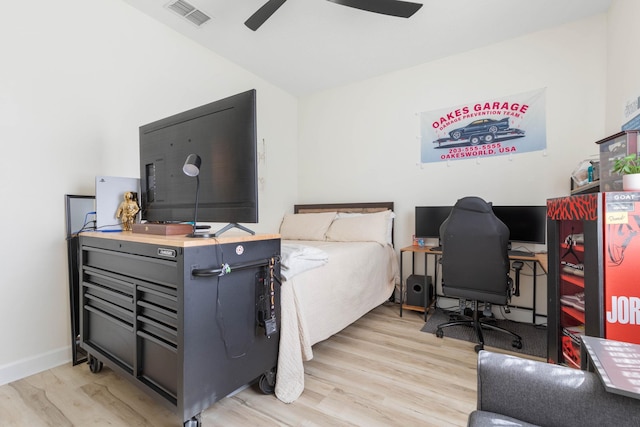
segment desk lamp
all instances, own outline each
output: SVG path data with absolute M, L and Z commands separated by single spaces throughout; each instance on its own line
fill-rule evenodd
M 196 233 L 197 227 L 197 216 L 199 193 L 200 182 L 199 178 L 199 174 L 201 163 L 201 159 L 199 155 L 195 154 L 189 154 L 187 157 L 183 166 L 183 172 L 188 176 L 192 177 L 196 177 L 196 193 L 194 213 L 193 228 L 193 232 L 186 237 L 207 238 L 213 237 L 210 233 Z

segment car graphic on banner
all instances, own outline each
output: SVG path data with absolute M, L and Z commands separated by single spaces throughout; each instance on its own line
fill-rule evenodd
M 503 140 L 525 137 L 525 131 L 520 129 L 514 129 L 509 127 L 509 118 L 508 117 L 498 120 L 488 118 L 476 120 L 463 127 L 454 129 L 449 132 L 449 137 L 439 138 L 432 142 L 440 147 L 444 144 L 456 144 L 456 146 L 463 146 L 484 144 L 488 144 L 498 140 Z
M 456 128 L 449 132 L 450 137 L 454 140 L 458 140 L 464 137 L 467 137 L 473 134 L 482 133 L 489 133 L 494 134 L 500 130 L 505 130 L 509 128 L 509 119 L 507 116 L 506 118 L 499 120 L 488 118 L 476 120 L 461 128 Z

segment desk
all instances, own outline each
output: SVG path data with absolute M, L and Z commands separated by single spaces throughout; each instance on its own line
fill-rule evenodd
M 589 371 L 595 370 L 600 377 L 606 390 L 609 392 L 640 399 L 640 345 L 588 336 L 582 336 L 581 354 L 582 368 Z
M 434 292 L 434 297 L 437 297 L 437 283 L 438 271 L 437 267 L 438 263 L 438 257 L 442 255 L 442 251 L 431 247 L 424 246 L 424 247 L 412 245 L 400 249 L 400 276 L 401 280 L 400 293 L 400 315 L 402 318 L 403 308 L 418 311 L 424 311 L 425 315 L 425 322 L 427 317 L 427 307 L 421 307 L 411 306 L 404 304 L 403 256 L 406 251 L 412 254 L 412 271 L 414 271 L 415 255 L 419 253 L 424 254 L 425 276 L 427 276 L 428 264 L 428 258 L 431 254 L 435 257 L 434 262 L 433 286 Z M 509 256 L 510 260 L 514 261 L 518 260 L 526 262 L 531 262 L 533 266 L 533 300 L 531 309 L 532 311 L 532 324 L 536 323 L 537 310 L 536 306 L 537 292 L 537 266 L 540 265 L 546 275 L 548 271 L 547 253 L 537 253 L 532 256 Z

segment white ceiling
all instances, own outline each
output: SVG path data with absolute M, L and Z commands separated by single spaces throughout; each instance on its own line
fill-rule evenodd
M 409 19 L 386 16 L 346 7 L 324 0 L 288 0 L 255 33 L 243 24 L 267 0 L 185 0 L 213 19 L 198 27 L 165 7 L 170 0 L 123 0 L 143 12 L 255 74 L 297 96 L 357 81 L 420 64 L 536 31 L 607 12 L 612 0 L 412 0 L 424 6 Z

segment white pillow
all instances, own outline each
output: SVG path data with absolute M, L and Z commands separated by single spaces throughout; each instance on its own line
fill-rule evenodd
M 394 212 L 389 210 L 383 212 L 389 213 L 387 220 L 386 241 L 389 245 L 393 245 L 393 223 L 396 216 Z M 368 213 L 350 212 L 338 212 L 336 218 L 336 219 L 343 218 L 352 217 L 356 216 L 369 215 Z
M 327 240 L 336 241 L 374 241 L 383 244 L 391 244 L 392 222 L 395 215 L 392 211 L 388 210 L 387 211 L 365 214 L 354 213 L 338 214 L 326 234 Z
M 337 212 L 323 212 L 321 213 L 289 214 L 285 214 L 280 227 L 280 234 L 282 239 L 289 240 L 325 240 L 325 234 L 336 216 Z

